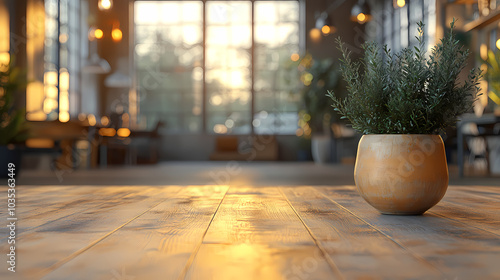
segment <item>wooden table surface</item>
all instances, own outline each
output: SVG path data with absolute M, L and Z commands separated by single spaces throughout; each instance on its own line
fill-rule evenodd
M 28 187 L 18 186 L 17 193 L 16 273 L 7 271 L 7 228 L 2 226 L 0 245 L 2 268 L 0 272 L 0 279 L 204 279 L 273 279 L 457 279 L 500 279 L 500 187 L 464 187 L 450 186 L 444 200 L 422 216 L 393 216 L 381 215 L 359 197 L 354 186 L 332 187 L 284 187 L 170 186 L 160 187 L 142 186 L 124 187 L 80 186 Z M 0 213 L 2 220 L 7 223 L 6 207 L 1 207 Z

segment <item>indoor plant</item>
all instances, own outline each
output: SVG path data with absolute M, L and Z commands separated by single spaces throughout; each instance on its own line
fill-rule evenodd
M 7 165 L 11 163 L 15 164 L 17 172 L 19 171 L 20 157 L 21 159 L 20 149 L 16 144 L 22 142 L 26 139 L 28 130 L 24 110 L 16 109 L 16 96 L 19 90 L 25 87 L 26 83 L 23 72 L 19 68 L 14 66 L 13 58 L 9 63 L 0 65 L 0 178 L 4 178 L 8 177 L 8 170 Z
M 439 202 L 446 192 L 448 181 L 448 172 L 443 142 L 439 134 L 448 126 L 455 124 L 458 117 L 470 109 L 479 91 L 478 82 L 481 76 L 479 69 L 473 69 L 464 83 L 459 83 L 458 76 L 465 66 L 469 51 L 463 49 L 455 37 L 453 31 L 455 20 L 452 21 L 450 32 L 434 47 L 428 57 L 425 51 L 423 32 L 423 24 L 419 23 L 418 47 L 408 48 L 394 54 L 384 46 L 384 60 L 377 44 L 368 42 L 363 46 L 365 53 L 362 62 L 353 62 L 350 58 L 350 54 L 339 39 L 339 46 L 343 54 L 341 70 L 347 85 L 349 94 L 343 101 L 335 97 L 330 90 L 329 95 L 332 99 L 334 109 L 351 122 L 353 128 L 364 134 L 359 144 L 354 175 L 358 191 L 365 200 L 381 212 L 387 214 L 421 214 Z
M 488 96 L 494 103 L 492 111 L 496 114 L 500 114 L 500 52 L 495 53 L 489 49 L 488 54 L 486 61 L 482 61 L 487 65 L 487 71 L 486 69 L 485 77 L 488 82 L 489 88 L 490 86 L 490 91 L 488 92 Z
M 324 93 L 326 89 L 338 88 L 340 73 L 339 75 L 338 66 L 332 59 L 314 59 L 308 52 L 292 66 L 296 66 L 299 72 L 300 80 L 302 85 L 300 90 L 301 102 L 301 109 L 299 113 L 299 135 L 307 139 L 311 139 L 311 150 L 313 158 L 316 163 L 324 163 L 328 160 L 330 153 L 331 139 L 329 131 L 332 117 L 329 109 L 331 102 Z

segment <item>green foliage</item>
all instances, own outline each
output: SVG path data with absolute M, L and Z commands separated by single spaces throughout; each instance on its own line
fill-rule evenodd
M 343 77 L 347 84 L 348 96 L 342 100 L 335 96 L 332 90 L 328 95 L 333 101 L 333 108 L 352 123 L 353 128 L 365 134 L 436 134 L 456 123 L 458 116 L 470 110 L 480 89 L 478 85 L 481 74 L 480 69 L 472 69 L 464 83 L 459 83 L 458 76 L 465 66 L 469 51 L 464 50 L 456 38 L 453 31 L 455 20 L 452 21 L 450 32 L 432 50 L 427 58 L 423 37 L 423 25 L 420 21 L 418 29 L 420 35 L 416 37 L 419 44 L 413 48 L 406 48 L 399 52 L 394 54 L 385 46 L 383 50 L 385 57 L 383 57 L 379 46 L 375 43 L 367 43 L 363 45 L 364 59 L 356 62 L 351 60 L 350 53 L 339 38 L 339 48 L 343 54 L 341 70 Z
M 301 109 L 299 113 L 299 119 L 308 126 L 300 125 L 305 132 L 309 129 L 315 132 L 322 132 L 325 121 L 329 123 L 331 117 L 330 113 L 330 109 L 331 102 L 325 94 L 328 89 L 337 88 L 339 83 L 340 77 L 338 66 L 333 60 L 329 59 L 319 60 L 313 58 L 310 54 L 306 54 L 299 60 L 292 65 L 298 69 L 300 79 L 302 86 L 300 91 L 301 101 Z
M 15 101 L 16 93 L 19 89 L 23 88 L 26 84 L 22 71 L 18 68 L 13 66 L 13 60 L 12 58 L 8 65 L 0 65 L 0 145 L 6 145 L 12 143 L 22 142 L 26 139 L 28 130 L 24 110 L 16 110 L 14 105 Z
M 488 66 L 485 76 L 489 84 L 490 92 L 489 90 L 488 95 L 492 101 L 493 101 L 498 105 L 500 105 L 500 52 L 495 53 L 489 49 L 488 53 L 488 57 L 486 61 L 483 62 Z

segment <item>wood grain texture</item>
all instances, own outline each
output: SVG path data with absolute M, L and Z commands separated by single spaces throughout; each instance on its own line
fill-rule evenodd
M 18 200 L 17 274 L 13 274 L 4 269 L 0 271 L 0 279 L 239 279 L 294 279 L 500 279 L 500 187 L 451 187 L 441 202 L 422 216 L 399 216 L 381 215 L 358 195 L 354 186 L 325 187 L 258 187 L 198 186 L 137 186 L 131 187 L 109 186 L 80 186 L 26 187 L 20 186 Z M 6 262 L 6 227 L 2 227 L 0 243 L 1 261 Z M 6 212 L 0 212 L 0 219 L 6 221 Z
M 495 235 L 487 231 L 479 229 L 462 222 L 445 218 L 427 213 L 422 216 L 400 216 L 382 215 L 372 208 L 357 195 L 353 186 L 333 188 L 316 188 L 333 202 L 348 210 L 351 214 L 368 223 L 390 238 L 399 243 L 436 267 L 450 279 L 460 278 L 467 279 L 500 279 L 500 268 L 498 264 L 500 253 L 500 239 Z M 498 220 L 498 214 L 495 219 Z
M 471 195 L 467 192 L 457 191 L 452 187 L 446 196 L 444 200 L 427 213 L 436 215 L 461 222 L 465 224 L 469 227 L 475 227 L 492 233 L 500 237 L 500 201 L 481 196 Z
M 312 187 L 301 187 L 297 188 L 282 188 L 285 194 L 307 225 L 314 233 L 329 255 L 337 265 L 341 273 L 348 279 L 442 279 L 442 274 L 429 263 L 413 255 L 412 252 L 392 241 L 368 224 L 352 215 L 344 209 L 323 196 Z
M 100 197 L 108 203 L 97 208 L 89 208 L 83 203 L 78 213 L 59 220 L 58 215 L 53 212 L 38 219 L 43 219 L 41 226 L 32 231 L 25 234 L 21 231 L 18 231 L 20 235 L 17 241 L 17 253 L 22 262 L 18 268 L 17 279 L 38 279 L 63 264 L 76 255 L 80 254 L 88 247 L 132 220 L 145 211 L 178 192 L 180 187 L 157 188 L 144 187 L 123 197 L 118 197 L 114 200 L 110 194 L 123 192 L 119 187 L 110 187 L 108 188 L 94 189 L 93 195 L 86 198 L 76 195 L 72 198 L 76 201 L 86 199 L 91 205 L 94 198 Z M 64 201 L 57 205 L 50 206 L 56 209 L 65 209 L 68 202 Z M 1 242 L 0 249 L 3 253 L 7 250 L 7 242 Z M 33 193 L 37 200 L 45 201 L 44 196 Z M 6 270 L 0 270 L 0 278 L 9 275 Z M 19 215 L 19 224 L 24 224 L 23 215 Z M 6 263 L 6 254 L 2 254 L 0 260 Z M 55 217 L 52 221 L 51 214 Z M 149 191 L 150 195 L 144 195 Z M 63 192 L 60 196 L 66 196 Z
M 19 225 L 17 238 L 21 238 L 25 235 L 40 228 L 46 228 L 50 225 L 59 221 L 72 219 L 74 216 L 86 211 L 90 211 L 98 209 L 113 209 L 120 205 L 151 197 L 158 192 L 156 188 L 146 187 L 76 187 L 68 188 L 56 186 L 57 187 L 22 187 L 17 191 L 18 196 L 17 198 L 18 204 L 16 209 L 17 215 L 22 222 Z M 1 238 L 1 243 L 6 238 Z
M 477 197 L 480 199 L 492 200 L 496 201 L 500 201 L 500 186 L 496 187 L 480 186 L 451 186 L 451 189 L 453 189 L 455 193 L 465 193 L 463 196 L 468 197 L 472 196 Z
M 185 279 L 276 279 L 342 279 L 341 275 L 335 274 L 310 235 L 293 210 L 277 188 L 232 188 L 228 192 L 205 237 L 202 244 L 193 261 L 188 267 Z
M 191 186 L 183 189 L 122 228 L 111 236 L 47 275 L 46 279 L 110 279 L 116 274 L 120 275 L 124 274 L 139 279 L 177 279 L 181 273 L 190 256 L 201 243 L 205 232 L 216 210 L 229 187 Z

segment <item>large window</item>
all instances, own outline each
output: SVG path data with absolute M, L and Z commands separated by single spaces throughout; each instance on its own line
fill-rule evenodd
M 167 132 L 189 133 L 248 134 L 252 132 L 270 134 L 294 134 L 297 127 L 297 79 L 293 79 L 296 72 L 284 67 L 290 60 L 291 55 L 299 52 L 299 1 L 136 1 L 134 10 L 135 30 L 135 65 L 140 107 L 139 115 L 152 127 L 159 120 L 165 123 Z
M 436 22 L 436 0 L 418 0 L 406 1 L 406 5 L 401 8 L 395 6 L 393 0 L 384 0 L 383 26 L 382 43 L 387 45 L 391 50 L 398 51 L 409 46 L 414 46 L 418 43 L 415 37 L 418 36 L 418 27 L 417 23 L 421 21 L 425 24 L 424 37 L 426 45 L 429 50 L 434 44 Z
M 80 2 L 67 0 L 47 0 L 43 1 L 28 1 L 26 30 L 27 38 L 28 78 L 30 82 L 27 88 L 26 105 L 27 119 L 32 121 L 57 120 L 64 122 L 69 121 L 71 116 L 75 116 L 78 112 L 80 82 L 79 78 L 80 60 Z

